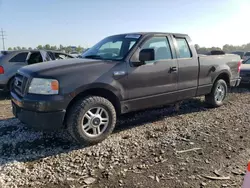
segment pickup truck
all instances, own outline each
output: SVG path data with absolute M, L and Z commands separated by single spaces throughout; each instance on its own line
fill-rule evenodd
M 232 54 L 210 55 L 204 55 L 199 57 L 188 35 L 182 34 L 147 32 L 141 33 L 131 33 L 115 35 L 107 37 L 82 54 L 81 58 L 56 61 L 49 63 L 30 65 L 19 69 L 15 77 L 15 82 L 11 95 L 13 114 L 22 122 L 28 126 L 38 130 L 48 131 L 62 129 L 66 129 L 79 144 L 92 144 L 100 142 L 111 134 L 116 124 L 117 116 L 134 111 L 176 103 L 189 98 L 205 95 L 205 101 L 212 107 L 218 107 L 223 105 L 229 87 L 237 87 L 241 80 L 239 75 L 241 63 L 240 56 Z

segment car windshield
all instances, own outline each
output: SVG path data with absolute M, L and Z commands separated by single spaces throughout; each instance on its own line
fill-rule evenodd
M 99 59 L 110 60 L 121 60 L 125 58 L 128 53 L 136 43 L 139 39 L 142 36 L 138 34 L 130 34 L 126 35 L 121 35 L 111 36 L 104 39 L 99 42 L 91 48 L 84 52 L 81 56 L 83 58 Z
M 246 52 L 245 55 L 246 56 L 250 56 L 250 52 Z

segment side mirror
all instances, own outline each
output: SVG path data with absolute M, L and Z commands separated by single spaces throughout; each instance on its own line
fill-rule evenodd
M 150 61 L 155 60 L 155 53 L 154 49 L 147 48 L 149 49 L 142 49 L 139 53 L 139 61 L 133 62 L 133 65 L 136 66 L 140 66 L 145 64 L 145 61 Z
M 151 61 L 155 59 L 155 53 L 154 49 L 144 49 L 140 51 L 139 56 L 139 61 L 143 62 L 147 61 Z

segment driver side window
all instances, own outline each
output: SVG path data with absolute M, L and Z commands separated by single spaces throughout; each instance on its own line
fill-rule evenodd
M 163 60 L 172 59 L 172 55 L 168 39 L 166 38 L 168 37 L 153 37 L 144 43 L 141 49 L 146 49 L 151 48 L 149 49 L 154 49 L 155 55 L 155 60 L 151 61 L 147 61 L 144 63 L 152 63 L 156 61 Z

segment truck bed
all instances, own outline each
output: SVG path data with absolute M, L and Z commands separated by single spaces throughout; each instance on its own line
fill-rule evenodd
M 199 67 L 199 73 L 198 86 L 207 86 L 212 85 L 217 75 L 219 75 L 222 71 L 229 76 L 230 79 L 235 79 L 239 77 L 238 67 L 238 63 L 241 61 L 240 56 L 232 54 L 225 54 L 223 55 L 198 55 Z

